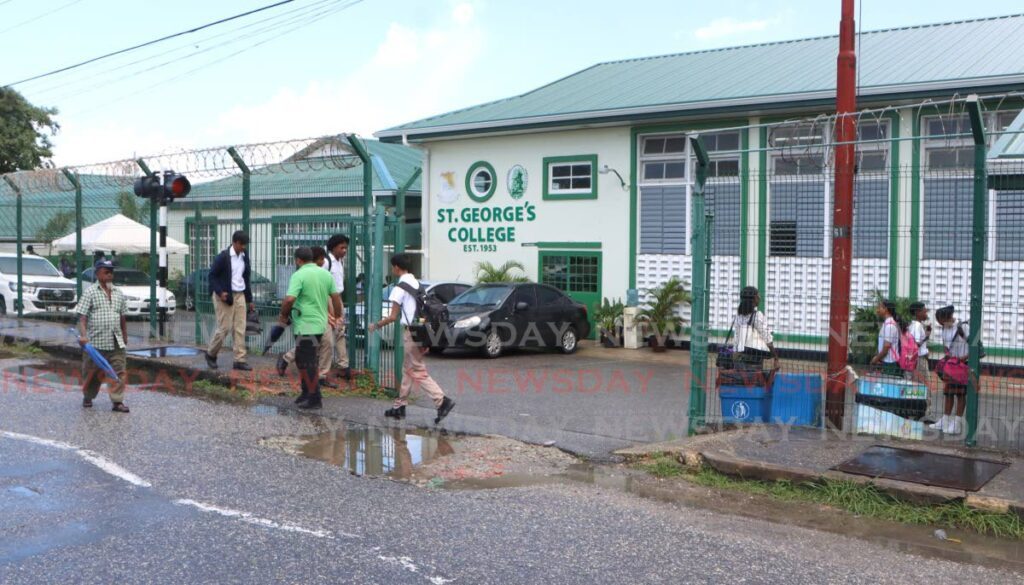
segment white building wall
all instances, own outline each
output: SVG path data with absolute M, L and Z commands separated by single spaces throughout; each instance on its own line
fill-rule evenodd
M 426 276 L 432 279 L 474 280 L 476 263 L 485 261 L 497 265 L 511 259 L 523 262 L 530 279 L 539 279 L 539 249 L 528 245 L 540 242 L 600 242 L 602 258 L 601 296 L 610 298 L 625 297 L 629 282 L 629 223 L 630 193 L 613 173 L 596 175 L 599 196 L 595 199 L 567 200 L 543 200 L 543 161 L 545 157 L 596 155 L 598 168 L 608 165 L 628 180 L 630 167 L 630 128 L 593 129 L 442 141 L 425 144 L 429 151 L 429 177 L 424 177 L 425 201 L 424 233 L 428 235 Z M 487 242 L 497 247 L 494 251 L 473 251 L 470 242 L 451 241 L 451 230 L 466 227 L 488 227 L 483 222 L 465 223 L 460 219 L 464 209 L 514 207 L 531 206 L 537 215 L 534 221 L 492 222 L 493 226 L 515 227 L 514 242 Z M 496 191 L 488 201 L 479 204 L 466 194 L 465 179 L 470 166 L 479 161 L 486 161 L 494 167 L 498 180 Z M 513 165 L 523 165 L 528 175 L 526 194 L 516 201 L 510 196 L 506 177 Z M 451 209 L 456 222 L 447 222 L 447 209 Z

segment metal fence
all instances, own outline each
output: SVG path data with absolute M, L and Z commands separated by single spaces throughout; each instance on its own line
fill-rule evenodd
M 90 286 L 93 261 L 101 255 L 117 263 L 116 279 L 129 295 L 130 333 L 164 344 L 183 343 L 204 345 L 216 327 L 206 274 L 215 255 L 230 245 L 235 230 L 248 232 L 254 298 L 265 332 L 247 341 L 251 352 L 261 349 L 283 299 L 294 267 L 293 254 L 298 246 L 324 245 L 329 236 L 340 232 L 350 237 L 344 296 L 347 315 L 349 361 L 354 369 L 371 372 L 382 386 L 396 388 L 401 370 L 401 350 L 396 331 L 385 331 L 368 344 L 365 326 L 381 318 L 383 289 L 389 277 L 387 256 L 407 246 L 405 196 L 419 176 L 417 157 L 397 152 L 401 174 L 393 178 L 386 169 L 397 147 L 346 135 L 183 151 L 100 164 L 5 174 L 0 186 L 0 319 L 19 318 L 65 330 L 73 320 L 71 313 L 83 288 Z M 158 307 L 156 230 L 150 230 L 149 246 L 141 250 L 91 244 L 90 228 L 120 214 L 147 227 L 157 225 L 158 209 L 132 193 L 136 178 L 171 170 L 187 176 L 193 185 L 189 195 L 168 205 L 167 236 L 187 246 L 187 252 L 168 256 L 168 309 L 163 318 Z M 287 335 L 272 348 L 274 353 L 288 350 L 294 341 Z
M 838 333 L 829 318 L 832 245 L 835 117 L 763 121 L 755 125 L 702 129 L 686 134 L 685 152 L 693 179 L 680 187 L 686 231 L 672 237 L 641 224 L 640 276 L 643 281 L 644 263 L 677 258 L 676 274 L 693 282 L 694 306 L 683 311 L 693 326 L 691 420 L 696 427 L 751 419 L 750 410 L 770 405 L 743 399 L 743 384 L 715 369 L 716 353 L 734 324 L 743 286 L 758 287 L 761 307 L 783 357 L 781 374 L 805 374 L 813 383 L 784 376 L 778 384 L 772 416 L 779 422 L 823 423 L 823 412 L 841 405 L 825 403 L 812 414 L 787 411 L 786 390 L 799 395 L 807 382 L 818 388 L 827 377 L 825 359 L 829 335 L 849 335 L 852 370 L 843 402 L 844 428 L 875 434 L 922 437 L 1004 450 L 1024 451 L 1024 386 L 1016 381 L 1024 372 L 1024 311 L 1021 274 L 1024 261 L 1024 162 L 1013 149 L 1023 128 L 1016 119 L 1024 103 L 1020 95 L 973 99 L 961 98 L 858 113 L 854 186 L 850 331 Z M 896 302 L 900 319 L 913 320 L 907 309 L 911 301 L 923 301 L 929 309 L 929 373 L 913 384 L 869 362 L 877 353 L 880 322 L 875 309 L 882 298 Z M 947 396 L 953 389 L 934 372 L 958 326 L 964 333 L 972 367 L 976 381 L 968 384 L 961 428 L 949 427 L 943 432 L 928 426 L 949 414 Z M 644 157 L 638 166 L 642 205 L 667 205 L 673 188 L 668 180 L 644 182 Z M 641 152 L 665 152 L 671 135 L 641 136 Z M 954 305 L 954 328 L 944 328 L 934 319 L 936 308 Z M 667 177 L 667 167 L 654 167 L 654 177 Z M 698 142 L 708 155 L 701 166 Z

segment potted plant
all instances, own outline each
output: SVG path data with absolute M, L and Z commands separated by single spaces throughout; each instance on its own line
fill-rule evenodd
M 651 330 L 650 344 L 654 352 L 665 352 L 665 342 L 668 337 L 679 332 L 684 322 L 682 318 L 678 316 L 677 311 L 681 305 L 689 305 L 693 299 L 687 287 L 689 283 L 684 282 L 676 277 L 672 277 L 662 285 L 646 291 L 649 298 L 647 305 L 640 311 L 639 317 Z
M 613 302 L 606 298 L 594 313 L 594 318 L 599 330 L 601 344 L 605 347 L 621 347 L 622 317 L 625 306 L 621 299 L 617 299 Z

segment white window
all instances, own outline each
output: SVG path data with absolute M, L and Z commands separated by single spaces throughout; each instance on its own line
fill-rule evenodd
M 484 161 L 478 161 L 471 166 L 466 177 L 466 189 L 470 198 L 478 202 L 485 202 L 494 194 L 497 184 L 497 180 L 496 173 L 492 165 Z
M 552 157 L 543 159 L 544 171 L 544 189 L 543 198 L 548 199 L 588 199 L 597 197 L 597 183 L 596 179 L 597 161 L 597 155 L 580 155 L 582 156 Z
M 686 136 L 681 134 L 673 135 L 660 135 L 644 137 L 642 141 L 642 148 L 641 181 L 645 183 L 679 183 L 685 181 L 687 174 Z

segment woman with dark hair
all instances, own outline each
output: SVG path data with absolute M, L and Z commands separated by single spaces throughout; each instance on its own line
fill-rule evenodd
M 955 307 L 951 305 L 936 310 L 935 315 L 936 321 L 941 325 L 941 336 L 945 350 L 946 359 L 954 359 L 966 364 L 969 356 L 968 338 L 969 334 L 969 324 L 965 322 L 957 322 L 954 316 Z M 943 392 L 945 400 L 943 415 L 940 420 L 929 426 L 948 434 L 960 434 L 964 428 L 963 419 L 966 408 L 966 394 L 967 388 L 965 384 L 959 384 L 944 378 L 944 388 Z M 954 406 L 956 411 L 954 416 Z
M 773 342 L 773 336 L 765 315 L 758 309 L 761 300 L 759 290 L 755 287 L 749 286 L 742 289 L 740 295 L 740 300 L 733 326 L 736 337 L 734 361 L 736 369 L 751 370 L 759 371 L 763 369 L 763 360 L 770 356 L 773 360 L 773 369 L 779 369 L 779 358 Z
M 876 314 L 883 322 L 878 335 L 878 347 L 877 354 L 870 360 L 872 365 L 881 366 L 882 373 L 902 377 L 906 376 L 898 363 L 900 338 L 907 328 L 907 324 L 898 316 L 895 303 L 887 299 L 882 299 L 876 307 Z

